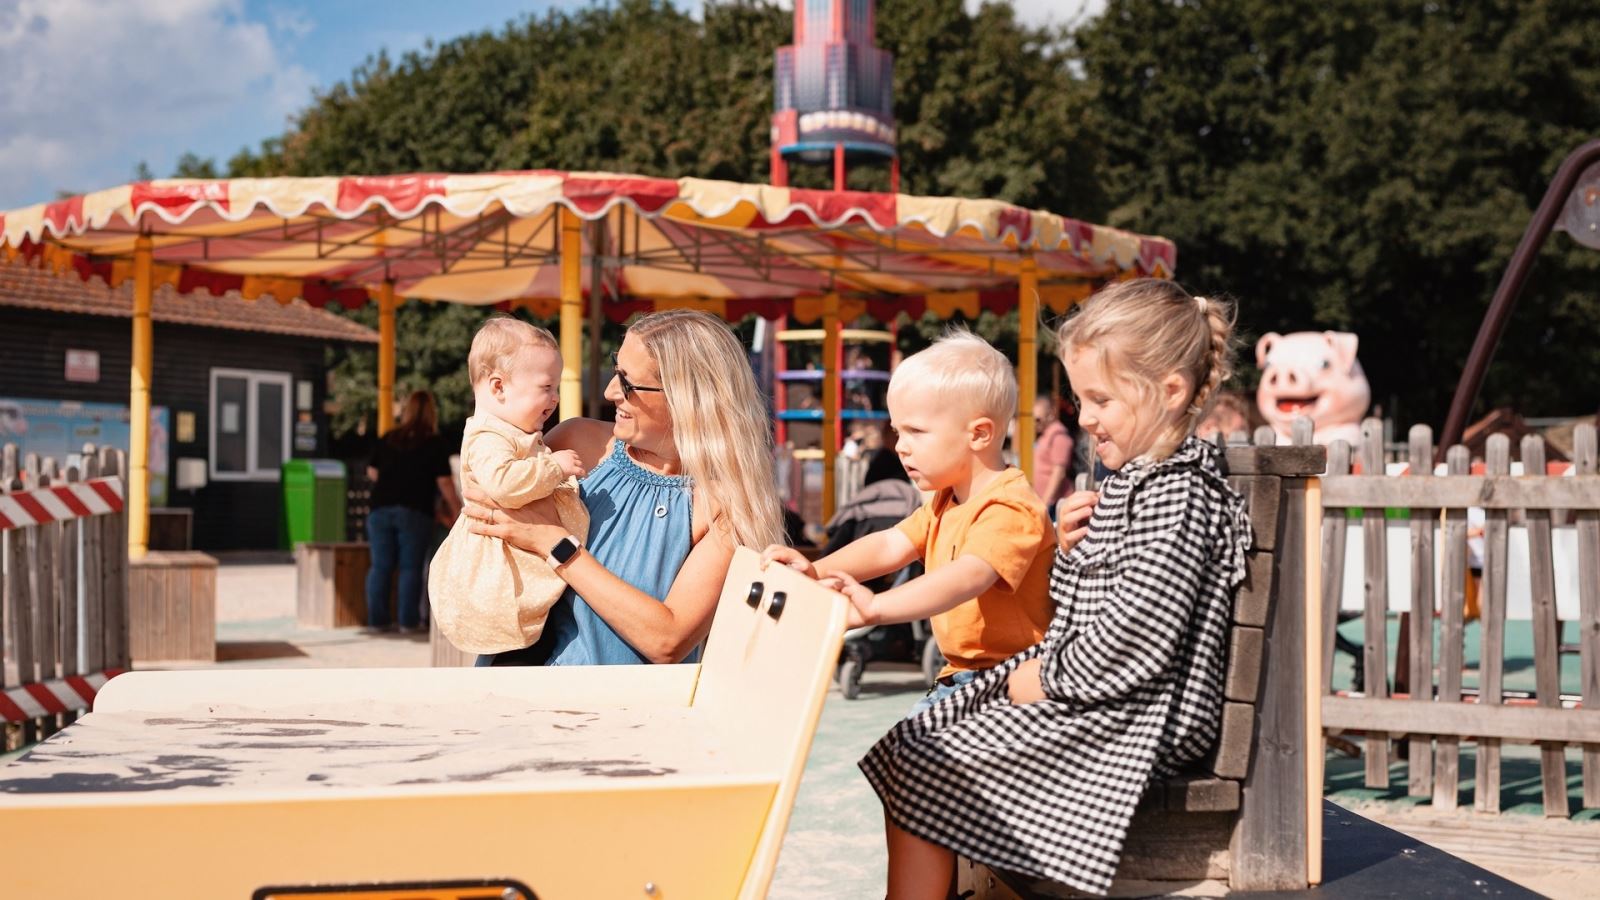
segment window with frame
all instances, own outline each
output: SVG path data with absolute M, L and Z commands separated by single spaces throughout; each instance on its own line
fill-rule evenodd
M 290 457 L 292 380 L 289 373 L 217 368 L 210 372 L 210 479 L 220 481 L 278 481 L 282 463 Z

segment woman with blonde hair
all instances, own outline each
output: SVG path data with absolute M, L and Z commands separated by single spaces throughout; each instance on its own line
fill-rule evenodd
M 552 450 L 575 449 L 589 471 L 579 487 L 591 518 L 589 541 L 582 548 L 561 526 L 549 503 L 541 500 L 514 511 L 499 510 L 469 486 L 467 514 L 477 520 L 474 529 L 546 558 L 570 588 L 550 613 L 543 635 L 532 647 L 481 659 L 479 664 L 627 664 L 695 661 L 709 626 L 735 546 L 763 547 L 782 540 L 782 517 L 774 486 L 770 424 L 742 347 L 725 322 L 701 312 L 675 310 L 644 316 L 632 324 L 614 358 L 615 370 L 604 396 L 616 405 L 615 422 L 569 419 L 547 432 L 546 441 Z

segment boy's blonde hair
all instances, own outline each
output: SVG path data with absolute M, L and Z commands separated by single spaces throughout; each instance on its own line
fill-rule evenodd
M 771 422 L 742 345 L 725 322 L 704 312 L 679 309 L 648 314 L 636 320 L 627 330 L 641 342 L 656 363 L 672 423 L 673 439 L 685 472 L 706 495 L 716 522 L 727 529 L 736 544 L 757 549 L 784 541 L 782 511 L 776 496 Z
M 553 335 L 547 330 L 508 315 L 496 314 L 485 321 L 473 338 L 468 358 L 469 380 L 475 386 L 495 372 L 507 373 L 518 355 L 527 347 L 544 346 L 559 353 L 559 346 Z
M 1160 380 L 1175 372 L 1188 380 L 1192 394 L 1176 429 L 1163 437 L 1159 445 L 1169 452 L 1191 432 L 1217 398 L 1219 388 L 1233 373 L 1233 346 L 1234 309 L 1230 303 L 1213 298 L 1196 297 L 1172 281 L 1144 278 L 1114 284 L 1091 296 L 1058 330 L 1060 357 L 1064 364 L 1081 348 L 1091 347 L 1101 352 L 1101 361 L 1113 379 L 1130 385 L 1144 402 L 1156 402 Z
M 950 405 L 969 404 L 971 409 L 991 419 L 1002 434 L 1018 411 L 1018 386 L 1011 362 L 987 342 L 964 328 L 953 328 L 926 349 L 906 358 L 894 369 L 889 384 L 889 391 L 914 387 L 928 388 L 949 399 Z

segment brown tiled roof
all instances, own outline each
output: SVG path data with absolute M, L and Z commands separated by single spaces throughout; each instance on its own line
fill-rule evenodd
M 151 302 L 153 321 L 233 330 L 298 336 L 355 343 L 378 343 L 376 331 L 328 311 L 312 307 L 299 298 L 283 306 L 266 296 L 254 301 L 244 299 L 235 291 L 217 297 L 203 291 L 179 295 L 171 285 L 158 287 Z M 58 276 L 47 270 L 0 262 L 0 306 L 126 318 L 132 318 L 132 281 L 113 291 L 97 278 L 83 282 L 74 271 Z

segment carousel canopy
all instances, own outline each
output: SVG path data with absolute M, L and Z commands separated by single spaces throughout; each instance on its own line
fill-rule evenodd
M 694 305 L 737 319 L 751 312 L 813 320 L 824 292 L 840 292 L 847 312 L 947 312 L 1013 308 L 1023 257 L 1033 255 L 1044 305 L 1060 311 L 1106 281 L 1142 275 L 1171 276 L 1176 258 L 1172 242 L 990 200 L 808 190 L 686 178 L 677 180 L 617 174 L 527 171 L 484 174 L 150 181 L 127 185 L 0 214 L 0 244 L 9 254 L 117 285 L 131 277 L 135 242 L 142 233 L 152 238 L 155 282 L 186 292 L 196 290 L 351 306 L 365 303 L 388 280 L 402 297 L 474 304 L 517 304 L 553 316 L 559 297 L 562 221 L 582 229 L 583 292 L 598 284 L 609 298 L 605 311 L 618 320 L 645 309 Z

